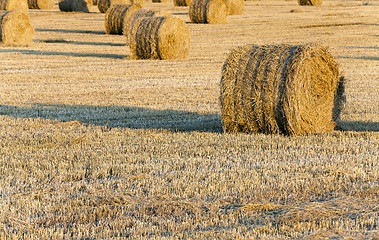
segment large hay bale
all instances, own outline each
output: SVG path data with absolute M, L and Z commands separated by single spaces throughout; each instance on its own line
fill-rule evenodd
M 289 135 L 327 132 L 334 129 L 336 120 L 340 111 L 341 106 L 338 102 L 343 93 L 343 89 L 339 86 L 340 79 L 338 65 L 333 56 L 329 53 L 328 48 L 317 44 L 306 44 L 297 46 L 280 45 L 258 46 L 249 45 L 233 49 L 226 59 L 222 70 L 220 102 L 222 118 L 225 130 L 230 132 L 265 133 L 281 133 Z
M 34 30 L 29 19 L 28 15 L 20 11 L 17 10 L 13 11 L 0 11 L 0 42 L 6 45 L 19 46 L 26 46 L 31 45 L 34 32 Z
M 144 0 L 108 0 L 98 0 L 98 8 L 100 12 L 105 13 L 110 7 L 111 6 L 115 4 L 124 5 L 128 5 L 139 4 L 142 8 L 144 5 Z
M 151 17 L 159 17 L 172 16 L 169 12 L 154 11 L 142 8 L 130 14 L 128 18 L 125 20 L 123 29 L 124 28 L 123 32 L 126 37 L 126 41 L 128 46 L 132 49 L 136 49 L 136 34 L 139 26 L 141 22 L 144 18 Z
M 225 23 L 227 19 L 228 11 L 227 5 L 225 0 L 192 0 L 190 4 L 189 11 L 189 16 L 191 20 L 191 22 L 196 23 L 208 23 L 212 24 L 219 23 Z
M 190 6 L 190 4 L 191 0 L 173 0 L 175 6 Z
M 300 5 L 304 5 L 317 6 L 322 5 L 322 0 L 298 0 L 298 4 Z
M 54 5 L 54 0 L 28 0 L 28 5 L 29 9 L 52 9 Z
M 228 14 L 231 15 L 242 15 L 244 11 L 244 0 L 226 0 L 228 10 Z
M 143 18 L 139 25 L 135 36 L 136 42 L 135 46 L 131 46 L 131 52 L 137 57 L 141 59 L 182 59 L 188 56 L 190 45 L 190 37 L 188 27 L 184 21 L 176 17 L 169 16 L 167 17 L 151 17 Z
M 29 9 L 27 0 L 0 0 L 0 10 L 10 11 L 17 10 L 22 11 L 20 12 L 28 13 L 28 9 Z
M 67 12 L 83 12 L 88 13 L 90 10 L 92 6 L 92 0 L 62 0 L 58 3 L 60 11 Z
M 139 4 L 133 5 L 123 5 L 115 4 L 110 7 L 106 13 L 105 20 L 105 25 L 106 33 L 109 34 L 114 34 L 123 35 L 124 23 L 129 16 L 129 15 L 138 10 L 142 8 Z

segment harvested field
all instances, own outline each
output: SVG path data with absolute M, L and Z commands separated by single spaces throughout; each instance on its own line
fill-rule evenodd
M 133 239 L 215 239 L 315 239 L 326 238 L 377 239 L 379 234 L 379 93 L 379 46 L 378 23 L 379 1 L 341 1 L 323 0 L 322 6 L 299 6 L 297 1 L 246 1 L 243 15 L 230 15 L 226 24 L 191 24 L 187 7 L 175 7 L 173 2 L 161 3 L 146 2 L 145 8 L 170 13 L 186 22 L 190 32 L 191 46 L 188 57 L 183 60 L 133 60 L 124 35 L 107 35 L 104 26 L 105 15 L 93 6 L 88 13 L 61 13 L 56 2 L 52 10 L 29 10 L 29 17 L 35 31 L 32 45 L 28 47 L 0 46 L 0 239 L 121 239 L 129 237 Z M 290 44 L 299 45 L 312 42 L 328 46 L 346 80 L 346 103 L 335 130 L 327 133 L 298 136 L 269 135 L 265 134 L 223 133 L 219 104 L 221 69 L 231 49 L 247 44 L 262 45 Z

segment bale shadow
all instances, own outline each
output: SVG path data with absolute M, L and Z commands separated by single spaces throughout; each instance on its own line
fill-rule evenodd
M 123 43 L 115 43 L 97 42 L 91 42 L 73 41 L 61 39 L 45 39 L 47 40 L 36 39 L 35 42 L 52 43 L 60 43 L 67 44 L 82 45 L 86 45 L 103 46 L 126 46 L 126 43 L 122 44 Z
M 343 48 L 354 49 L 371 49 L 378 50 L 379 48 L 379 47 L 369 47 L 355 46 L 346 46 Z
M 35 31 L 42 32 L 52 32 L 69 33 L 74 33 L 91 34 L 100 35 L 104 35 L 106 34 L 105 31 L 101 31 L 83 30 L 75 30 L 57 29 L 44 29 L 36 28 Z
M 82 57 L 88 57 L 107 58 L 120 59 L 124 59 L 130 57 L 127 55 L 110 54 L 90 53 L 79 53 L 67 52 L 47 51 L 28 50 L 14 49 L 0 49 L 0 52 L 4 52 L 19 53 L 30 55 L 50 55 L 63 56 Z
M 9 116 L 16 118 L 38 118 L 56 120 L 63 122 L 79 121 L 84 124 L 103 126 L 109 128 L 151 129 L 164 129 L 177 132 L 189 132 L 193 131 L 208 132 L 223 132 L 221 118 L 218 114 L 201 114 L 194 112 L 171 110 L 154 110 L 145 108 L 124 106 L 100 106 L 78 105 L 42 104 L 34 104 L 29 107 L 20 107 L 5 105 L 0 105 L 0 115 Z
M 379 122 L 359 121 L 346 121 L 338 120 L 337 123 L 336 130 L 343 131 L 347 131 L 362 132 L 366 131 L 371 132 L 379 132 Z
M 352 57 L 344 56 L 340 56 L 336 58 L 347 59 L 353 59 L 364 60 L 368 60 L 379 61 L 379 57 L 364 56 L 360 57 Z

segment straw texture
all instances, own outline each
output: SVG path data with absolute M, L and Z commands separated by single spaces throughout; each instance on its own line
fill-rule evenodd
M 208 24 L 224 23 L 226 22 L 228 13 L 228 8 L 225 0 L 192 0 L 190 4 L 189 11 L 189 16 L 191 20 L 191 22 L 196 23 L 210 23 Z
M 227 0 L 226 3 L 227 3 L 228 13 L 230 15 L 239 15 L 243 14 L 244 10 L 244 0 Z
M 123 35 L 123 31 L 125 22 L 128 17 L 134 12 L 142 8 L 139 4 L 133 5 L 123 5 L 115 4 L 110 7 L 106 13 L 105 20 L 105 29 L 107 34 L 112 34 Z
M 28 0 L 28 5 L 29 9 L 52 9 L 54 5 L 54 0 Z
M 222 117 L 225 130 L 229 132 L 268 133 L 281 133 L 289 135 L 299 135 L 311 133 L 319 133 L 333 130 L 342 106 L 343 88 L 341 82 L 337 63 L 333 56 L 329 53 L 328 48 L 318 44 L 307 44 L 297 46 L 279 45 L 259 46 L 249 45 L 235 48 L 231 52 L 224 63 L 220 85 L 221 89 L 220 100 Z
M 6 45 L 17 46 L 26 46 L 31 45 L 34 32 L 34 30 L 27 15 L 20 11 L 16 10 L 14 11 L 0 11 L 0 42 Z
M 135 37 L 136 41 L 135 48 L 131 48 L 131 52 L 141 59 L 181 59 L 186 58 L 189 52 L 190 44 L 190 37 L 188 28 L 184 21 L 176 17 L 151 17 L 143 18 L 138 27 Z
M 322 0 L 298 0 L 298 4 L 301 5 L 317 6 L 322 5 Z
M 27 0 L 0 0 L 0 11 L 2 10 L 9 11 L 18 10 L 25 13 L 28 13 L 28 9 L 29 9 Z

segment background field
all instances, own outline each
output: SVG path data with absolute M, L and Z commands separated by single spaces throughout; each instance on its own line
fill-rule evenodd
M 146 8 L 168 11 L 187 22 L 191 36 L 191 50 L 188 59 L 176 61 L 129 60 L 130 52 L 123 36 L 105 35 L 104 17 L 94 5 L 91 13 L 60 13 L 56 4 L 53 10 L 30 10 L 29 15 L 35 30 L 34 44 L 29 47 L 0 47 L 0 238 L 52 239 L 181 238 L 240 238 L 244 239 L 343 238 L 379 239 L 379 14 L 379 1 L 324 1 L 320 7 L 299 7 L 296 1 L 246 1 L 245 13 L 240 16 L 228 16 L 228 24 L 212 25 L 190 24 L 187 7 L 174 7 L 173 3 L 146 3 Z M 336 130 L 326 134 L 292 137 L 273 135 L 228 134 L 223 132 L 218 99 L 221 68 L 227 53 L 232 47 L 247 44 L 299 44 L 317 42 L 329 46 L 347 80 L 346 93 L 347 102 Z

